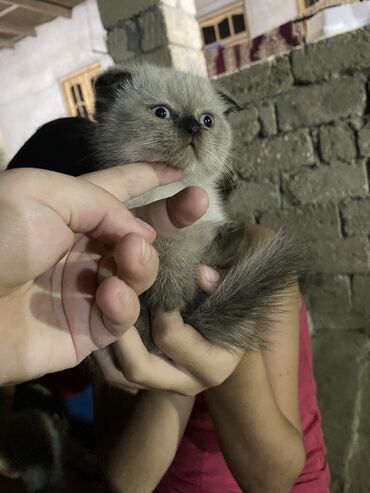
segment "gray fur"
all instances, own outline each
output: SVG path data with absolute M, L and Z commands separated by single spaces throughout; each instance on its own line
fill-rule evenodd
M 225 96 L 207 80 L 187 73 L 182 73 L 169 69 L 144 65 L 135 67 L 128 72 L 116 67 L 103 74 L 96 83 L 97 110 L 97 132 L 94 140 L 101 167 L 140 161 L 164 162 L 184 170 L 184 181 L 149 193 L 131 202 L 130 206 L 143 205 L 171 195 L 188 185 L 196 185 L 206 189 L 210 198 L 210 208 L 203 218 L 170 238 L 155 243 L 160 259 L 159 274 L 154 286 L 142 297 L 150 312 L 180 309 L 187 321 L 209 340 L 227 348 L 237 347 L 249 349 L 265 346 L 267 330 L 279 305 L 279 294 L 296 280 L 304 264 L 304 255 L 301 249 L 281 233 L 254 250 L 248 247 L 244 231 L 234 224 L 232 235 L 217 189 L 217 184 L 230 169 L 231 129 L 226 116 L 237 106 L 229 96 Z M 227 266 L 230 270 L 220 287 L 210 297 L 202 294 L 196 284 L 195 267 L 201 261 L 217 267 Z M 182 119 L 192 115 L 197 121 L 204 112 L 214 116 L 214 126 L 210 128 L 203 127 L 194 140 L 194 148 L 190 146 L 191 136 L 181 126 Z M 150 335 L 149 318 L 144 307 L 138 326 L 147 346 L 154 350 Z M 165 105 L 173 110 L 173 116 L 168 119 L 157 118 L 150 109 L 157 105 Z M 226 253 L 230 246 L 234 253 Z

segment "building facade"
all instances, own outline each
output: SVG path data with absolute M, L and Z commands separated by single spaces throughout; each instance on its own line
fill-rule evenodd
M 107 51 L 106 40 L 106 33 L 102 25 L 96 0 L 87 0 L 73 8 L 72 17 L 68 19 L 59 17 L 52 21 L 36 27 L 37 36 L 33 37 L 28 36 L 15 43 L 13 49 L 0 49 L 0 132 L 3 137 L 5 152 L 9 159 L 40 125 L 55 118 L 77 114 L 84 116 L 91 111 L 91 86 L 88 82 L 92 80 L 97 70 L 112 64 L 112 60 Z

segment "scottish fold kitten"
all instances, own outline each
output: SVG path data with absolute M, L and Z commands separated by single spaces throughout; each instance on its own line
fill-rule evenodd
M 169 196 L 190 185 L 199 186 L 208 192 L 210 206 L 206 214 L 194 224 L 168 239 L 159 239 L 155 243 L 160 259 L 159 273 L 156 282 L 143 297 L 143 310 L 137 325 L 148 347 L 152 348 L 147 307 L 152 311 L 180 309 L 185 319 L 210 341 L 227 348 L 237 347 L 245 349 L 257 348 L 266 343 L 266 331 L 272 318 L 281 290 L 294 281 L 303 265 L 301 250 L 280 233 L 257 249 L 247 249 L 247 238 L 238 225 L 232 225 L 226 217 L 217 185 L 230 170 L 230 157 L 232 138 L 228 115 L 241 109 L 232 98 L 203 78 L 170 69 L 144 65 L 135 67 L 130 71 L 115 67 L 102 74 L 96 81 L 96 122 L 94 143 L 99 164 L 103 167 L 138 161 L 163 162 L 184 170 L 184 179 L 180 182 L 161 187 L 127 203 L 129 207 L 141 206 Z M 229 269 L 224 281 L 214 294 L 206 296 L 197 288 L 195 270 L 199 262 Z

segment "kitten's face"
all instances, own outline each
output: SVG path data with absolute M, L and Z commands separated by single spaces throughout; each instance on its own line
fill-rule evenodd
M 137 161 L 164 162 L 185 170 L 185 174 L 196 180 L 218 177 L 225 169 L 231 145 L 231 130 L 225 116 L 230 106 L 208 81 L 202 78 L 168 69 L 147 66 L 143 66 L 130 73 L 114 70 L 103 75 L 97 82 L 97 114 L 99 133 L 98 139 L 100 156 L 104 165 L 112 165 Z

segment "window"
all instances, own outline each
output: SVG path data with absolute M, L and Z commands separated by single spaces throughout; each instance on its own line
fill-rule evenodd
M 204 45 L 207 46 L 218 43 L 224 46 L 237 43 L 246 38 L 247 38 L 247 33 L 243 3 L 239 3 L 206 18 L 200 19 L 199 23 L 202 31 Z
M 242 32 L 246 31 L 244 16 L 243 14 L 232 15 L 232 20 L 235 34 L 238 34 Z
M 220 38 L 220 39 L 224 39 L 230 37 L 231 33 L 229 23 L 229 18 L 227 17 L 222 20 L 222 21 L 218 23 L 218 27 Z
M 204 52 L 207 66 L 208 76 L 212 78 L 222 73 L 230 73 L 250 64 L 250 41 L 246 25 L 244 3 L 239 1 L 233 5 L 198 20 L 201 28 L 203 38 Z
M 203 30 L 204 44 L 209 45 L 207 44 L 211 44 L 215 42 L 217 38 L 216 39 L 216 34 L 215 27 L 213 26 L 207 26 L 203 28 Z
M 91 119 L 93 118 L 94 108 L 94 83 L 96 78 L 102 70 L 99 64 L 96 64 L 66 77 L 61 82 L 69 114 L 72 116 L 79 116 Z

